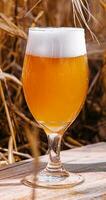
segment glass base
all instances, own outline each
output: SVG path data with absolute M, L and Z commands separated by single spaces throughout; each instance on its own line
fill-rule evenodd
M 81 183 L 84 181 L 84 178 L 80 175 L 72 173 L 70 173 L 65 170 L 59 173 L 55 172 L 57 173 L 52 172 L 54 173 L 49 172 L 45 169 L 38 173 L 38 174 L 36 178 L 36 182 L 35 184 L 35 179 L 34 174 L 28 175 L 28 176 L 24 178 L 22 182 L 26 185 L 30 187 L 35 187 L 37 186 L 49 188 L 59 188 L 72 187 Z

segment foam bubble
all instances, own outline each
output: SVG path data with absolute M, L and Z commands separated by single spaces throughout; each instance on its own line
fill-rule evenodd
M 29 33 L 26 51 L 27 54 L 36 55 L 34 56 L 51 57 L 57 58 L 70 57 L 75 57 L 80 56 L 86 54 L 85 36 L 84 29 L 80 28 L 69 28 L 64 27 L 60 28 L 31 28 L 29 29 Z

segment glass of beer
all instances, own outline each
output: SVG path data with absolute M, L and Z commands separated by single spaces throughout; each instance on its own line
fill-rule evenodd
M 84 29 L 82 28 L 60 27 L 62 28 L 38 28 L 30 28 L 29 31 L 28 39 L 23 69 L 23 87 L 26 100 L 29 108 L 32 114 L 39 124 L 44 130 L 48 137 L 48 146 L 49 158 L 48 163 L 45 169 L 39 172 L 37 176 L 37 180 L 36 184 L 45 187 L 52 187 L 56 188 L 61 187 L 73 186 L 80 183 L 84 180 L 81 175 L 72 173 L 67 171 L 62 164 L 60 158 L 60 151 L 61 139 L 65 131 L 69 126 L 75 120 L 81 109 L 84 103 L 85 98 L 87 93 L 88 83 L 88 68 L 86 50 Z M 35 185 L 33 177 L 35 175 L 29 175 L 25 180 L 26 184 L 34 186 Z

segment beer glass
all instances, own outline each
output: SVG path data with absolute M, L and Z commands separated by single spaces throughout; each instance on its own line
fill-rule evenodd
M 79 113 L 84 103 L 87 91 L 88 83 L 88 68 L 86 52 L 85 38 L 84 29 L 82 28 L 60 27 L 62 28 L 34 28 L 30 28 L 29 32 L 23 69 L 23 87 L 26 100 L 29 108 L 31 112 L 34 117 L 44 130 L 48 136 L 49 156 L 49 160 L 47 165 L 45 169 L 39 172 L 37 176 L 37 185 L 48 187 L 62 187 L 73 186 L 82 182 L 83 180 L 83 176 L 69 172 L 65 169 L 60 160 L 60 149 L 61 139 L 65 131 L 69 126 L 75 119 Z M 27 184 L 34 186 L 33 175 L 29 175 L 26 179 Z

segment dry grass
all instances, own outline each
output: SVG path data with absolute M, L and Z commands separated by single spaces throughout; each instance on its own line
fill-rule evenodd
M 106 11 L 106 5 L 104 1 L 84 0 L 80 5 L 75 3 L 82 2 L 73 0 L 73 7 L 71 0 L 66 1 L 66 0 L 56 0 L 52 1 L 42 0 L 37 1 L 29 0 L 28 1 L 20 0 L 12 1 L 14 0 L 1 0 L 0 3 L 0 134 L 1 148 L 3 152 L 1 155 L 1 163 L 5 164 L 12 163 L 18 160 L 29 157 L 30 150 L 28 141 L 26 138 L 26 127 L 40 127 L 34 120 L 26 105 L 23 95 L 22 89 L 21 76 L 24 54 L 27 36 L 27 31 L 29 26 L 75 26 L 73 25 L 86 27 L 87 33 L 87 40 L 89 52 L 90 74 L 90 84 L 87 101 L 80 115 L 71 128 L 69 128 L 63 139 L 63 148 L 79 146 L 104 140 L 106 140 L 106 90 L 106 57 L 103 51 L 106 50 L 106 29 L 105 31 L 106 25 L 105 19 Z M 40 128 L 39 132 L 41 144 L 40 149 L 43 154 L 46 152 L 47 144 L 46 136 Z M 93 30 L 101 43 L 101 47 L 97 46 L 96 41 L 92 42 L 89 30 L 94 38 Z M 97 20 L 96 22 L 89 12 L 89 7 Z M 84 13 L 84 15 L 80 16 L 79 12 Z M 17 150 L 21 148 L 22 153 Z M 35 152 L 36 159 L 38 157 Z M 88 12 L 86 9 L 88 6 Z M 72 16 L 74 11 L 74 17 Z M 36 148 L 34 151 L 37 152 Z M 30 140 L 33 141 L 30 137 Z

